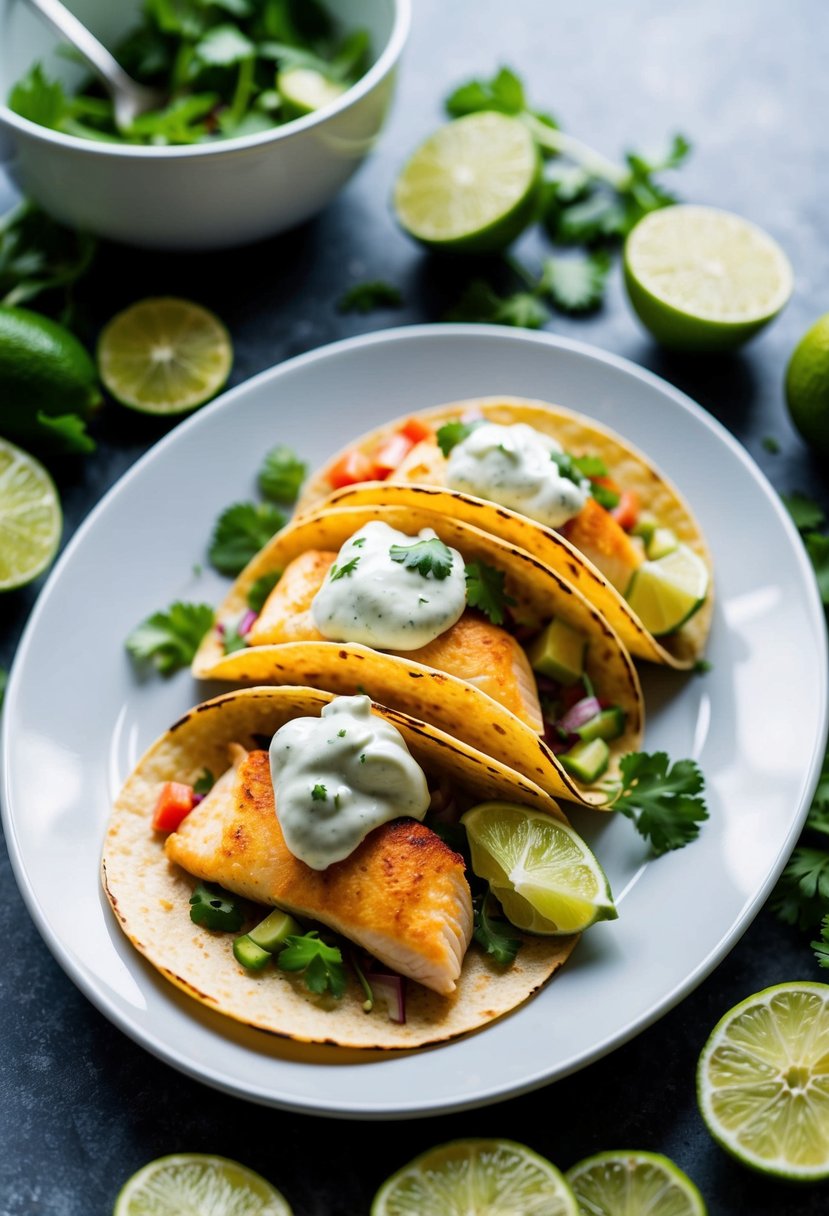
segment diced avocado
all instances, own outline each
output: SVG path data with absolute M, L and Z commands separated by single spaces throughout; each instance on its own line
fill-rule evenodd
M 558 758 L 566 771 L 585 784 L 593 783 L 604 773 L 608 766 L 610 753 L 607 743 L 602 738 L 596 738 L 590 741 L 581 741 L 567 752 L 560 754 Z
M 528 648 L 527 652 L 530 663 L 534 670 L 566 686 L 574 685 L 583 675 L 587 641 L 585 636 L 559 619 L 554 618 Z
M 652 537 L 658 526 L 658 521 L 651 515 L 642 514 L 637 521 L 632 530 L 632 535 L 641 538 L 645 546 L 649 544 Z
M 674 532 L 670 528 L 660 526 L 655 528 L 650 537 L 646 541 L 646 555 L 649 560 L 657 560 L 676 550 L 678 546 L 678 540 Z
M 589 742 L 595 739 L 611 740 L 617 738 L 623 734 L 625 726 L 625 714 L 620 706 L 612 706 L 601 711 L 575 731 L 583 741 Z
M 249 933 L 249 937 L 254 944 L 264 950 L 273 953 L 282 946 L 288 936 L 301 934 L 302 930 L 294 918 L 279 909 L 275 909 Z
M 262 969 L 271 960 L 272 956 L 270 952 L 262 948 L 253 941 L 249 935 L 244 935 L 234 940 L 233 947 L 234 956 L 239 963 L 247 969 L 257 971 Z

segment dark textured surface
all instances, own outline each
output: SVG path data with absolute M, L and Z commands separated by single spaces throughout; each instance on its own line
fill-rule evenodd
M 236 345 L 235 383 L 284 358 L 336 338 L 392 324 L 437 319 L 452 299 L 454 277 L 417 251 L 395 230 L 386 205 L 393 176 L 408 150 L 439 121 L 441 96 L 463 77 L 509 62 L 526 74 L 535 103 L 555 110 L 567 128 L 613 155 L 628 143 L 653 146 L 672 130 L 683 130 L 695 143 L 694 157 L 676 180 L 683 197 L 734 208 L 778 236 L 793 260 L 799 285 L 784 317 L 741 354 L 718 362 L 664 355 L 636 328 L 615 278 L 604 311 L 587 320 L 554 319 L 551 328 L 636 360 L 691 394 L 737 435 L 780 491 L 799 488 L 829 502 L 826 474 L 811 459 L 786 419 L 780 383 L 788 354 L 807 324 L 829 308 L 829 162 L 827 143 L 829 7 L 821 0 L 696 0 L 694 4 L 646 0 L 563 4 L 558 1 L 414 0 L 417 11 L 392 121 L 375 156 L 326 214 L 291 237 L 221 256 L 155 257 L 106 248 L 79 296 L 82 333 L 88 340 L 114 310 L 146 294 L 181 293 L 216 309 L 228 324 Z M 23 907 L 4 853 L 0 866 L 0 1215 L 91 1216 L 109 1212 L 120 1182 L 152 1156 L 185 1148 L 216 1152 L 241 1159 L 279 1183 L 299 1216 L 361 1216 L 382 1177 L 420 1150 L 450 1137 L 503 1134 L 529 1143 L 563 1167 L 600 1148 L 633 1147 L 665 1151 L 696 1179 L 712 1212 L 813 1216 L 829 1211 L 829 1189 L 772 1184 L 732 1163 L 710 1140 L 697 1113 L 694 1091 L 695 1059 L 712 1025 L 731 1004 L 768 984 L 821 975 L 803 938 L 763 912 L 725 963 L 678 1009 L 606 1060 L 531 1096 L 467 1114 L 408 1123 L 348 1126 L 265 1110 L 220 1095 L 173 1072 L 133 1044 L 96 1012 L 53 962 Z M 100 452 L 84 464 L 58 470 L 69 535 L 105 490 L 166 428 L 109 407 L 96 425 Z M 334 303 L 348 285 L 368 278 L 388 278 L 404 290 L 406 308 L 364 318 L 338 315 Z M 0 663 L 7 666 L 37 591 L 36 586 L 0 602 Z M 774 456 L 761 446 L 763 436 L 774 435 L 783 450 Z M 539 251 L 531 238 L 523 250 L 530 259 Z

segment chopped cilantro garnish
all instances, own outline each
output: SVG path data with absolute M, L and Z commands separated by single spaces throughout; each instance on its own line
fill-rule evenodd
M 364 535 L 363 537 L 358 537 L 352 540 L 351 544 L 353 548 L 363 548 L 366 539 Z
M 329 574 L 330 581 L 336 581 L 344 577 L 352 575 L 360 560 L 359 556 L 344 563 L 342 566 L 332 565 Z
M 325 785 L 319 783 L 314 785 L 311 792 L 311 797 L 313 801 L 327 801 L 327 790 Z
M 363 765 L 366 761 L 366 753 L 361 753 L 359 758 L 359 762 Z
M 603 302 L 605 283 L 611 264 L 610 255 L 605 250 L 578 255 L 545 258 L 539 289 L 561 311 L 569 313 L 584 313 L 598 308 Z
M 778 454 L 781 450 L 781 446 L 779 442 L 774 436 L 767 435 L 762 438 L 761 444 L 765 451 L 771 454 Z
M 303 971 L 306 984 L 310 991 L 320 995 L 329 990 L 336 999 L 343 996 L 346 986 L 346 978 L 340 949 L 328 945 L 319 939 L 318 932 L 312 930 L 303 935 L 288 935 L 285 947 L 278 955 L 277 964 L 283 971 L 296 972 Z
M 391 560 L 402 565 L 407 569 L 415 570 L 426 579 L 430 574 L 438 581 L 444 580 L 451 572 L 453 561 L 452 550 L 436 537 L 425 540 L 420 540 L 410 545 L 391 545 L 389 552 Z
M 222 633 L 222 643 L 224 654 L 230 654 L 246 648 L 248 644 L 246 638 L 240 633 L 238 629 L 240 622 L 232 624 L 225 624 Z
M 247 591 L 246 601 L 249 608 L 257 614 L 261 612 L 271 592 L 281 577 L 283 571 L 275 570 L 267 573 L 257 578 Z
M 203 796 L 209 793 L 215 783 L 215 778 L 211 770 L 205 768 L 194 783 L 193 788 L 195 794 Z
M 344 728 L 337 732 L 337 736 L 341 738 L 346 736 L 346 729 Z
M 588 478 L 578 466 L 576 460 L 567 452 L 550 451 L 550 460 L 557 466 L 560 475 L 579 486 L 584 486 Z
M 356 312 L 364 314 L 383 308 L 400 308 L 404 302 L 399 288 L 380 280 L 375 280 L 356 284 L 345 292 L 340 298 L 337 305 L 339 311 L 343 313 Z
M 490 955 L 499 963 L 506 966 L 512 964 L 522 944 L 521 939 L 510 935 L 511 925 L 504 919 L 490 916 L 490 905 L 491 895 L 487 893 L 478 896 L 473 900 L 474 918 L 473 936 L 486 953 Z
M 444 320 L 451 322 L 467 322 L 501 324 L 508 326 L 538 329 L 549 319 L 549 313 L 535 292 L 517 291 L 505 296 L 500 295 L 484 279 L 474 279 L 466 286 L 456 304 L 444 315 Z
M 826 514 L 822 507 L 816 501 L 798 491 L 781 497 L 799 531 L 804 532 L 821 529 L 826 524 Z
M 293 450 L 284 445 L 279 444 L 267 453 L 258 474 L 258 485 L 261 492 L 268 499 L 283 503 L 294 503 L 307 472 L 307 465 L 299 459 Z
M 572 464 L 583 476 L 589 479 L 597 477 L 603 477 L 608 475 L 608 469 L 606 464 L 601 458 L 594 455 L 586 454 L 581 456 L 572 458 Z
M 454 420 L 444 424 L 437 430 L 436 435 L 437 443 L 446 458 L 454 447 L 469 436 L 475 429 L 484 423 L 485 419 L 476 419 L 466 422 L 459 420 Z
M 198 883 L 190 898 L 190 918 L 194 923 L 211 930 L 230 932 L 237 932 L 245 921 L 241 902 L 236 896 L 215 884 L 207 883 Z
M 801 845 L 795 849 L 782 873 L 774 892 L 772 907 L 780 919 L 802 929 L 814 928 L 829 911 L 829 854 L 826 850 Z
M 694 760 L 685 759 L 674 762 L 672 766 L 666 752 L 651 753 L 630 753 L 620 761 L 621 779 L 612 808 L 628 817 L 642 836 L 649 840 L 656 855 L 680 848 L 697 838 L 700 823 L 709 817 L 702 793 L 705 779 Z
M 608 487 L 591 482 L 591 495 L 599 505 L 607 510 L 611 510 L 620 504 L 620 495 L 617 491 L 613 490 Z
M 208 556 L 212 565 L 223 574 L 233 577 L 237 576 L 257 553 L 284 524 L 286 516 L 270 503 L 240 502 L 229 507 L 220 515 L 214 527 L 208 550 Z
M 505 573 L 483 562 L 466 563 L 465 572 L 468 604 L 485 614 L 494 625 L 501 625 L 505 619 L 507 606 L 514 605 L 515 601 L 505 592 Z
M 704 675 L 712 671 L 713 665 L 710 661 L 703 658 L 699 658 L 695 662 L 692 669 L 695 674 L 700 675 Z
M 212 606 L 205 604 L 196 604 L 176 601 L 167 610 L 154 613 L 141 623 L 128 635 L 125 645 L 131 656 L 136 660 L 150 662 L 161 674 L 168 675 L 191 663 L 202 639 L 213 624 L 214 616 Z

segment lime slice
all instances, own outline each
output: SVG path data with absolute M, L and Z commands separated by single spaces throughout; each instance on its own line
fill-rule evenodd
M 817 320 L 804 335 L 793 352 L 787 367 L 785 385 L 787 405 L 791 419 L 803 438 L 820 456 L 829 457 L 829 312 Z
M 62 529 L 62 514 L 57 490 L 46 469 L 30 455 L 0 438 L 0 591 L 10 590 L 32 581 L 52 562 L 60 541 Z
M 339 99 L 349 86 L 344 83 L 333 81 L 314 69 L 295 67 L 278 72 L 276 82 L 279 93 L 294 116 L 302 116 L 323 108 Z
M 372 1204 L 370 1216 L 517 1216 L 579 1216 L 575 1200 L 561 1173 L 548 1161 L 523 1145 L 503 1139 L 470 1139 L 452 1142 L 429 1150 L 391 1176 L 379 1189 Z
M 718 1023 L 701 1052 L 697 1076 L 697 1095 L 700 1112 L 714 1138 L 741 1162 L 768 1174 L 798 1180 L 817 1180 L 829 1177 L 829 985 L 798 981 L 767 988 L 733 1007 Z
M 779 245 L 761 229 L 732 213 L 696 205 L 677 205 L 649 213 L 634 228 L 627 239 L 624 257 L 625 281 L 631 303 L 643 323 L 658 341 L 671 348 L 694 350 L 726 350 L 743 343 L 778 314 L 790 297 L 794 281 L 790 264 Z
M 274 1216 L 291 1216 L 291 1209 L 280 1192 L 258 1174 L 236 1162 L 222 1157 L 196 1153 L 184 1153 L 157 1158 L 138 1171 L 124 1184 L 115 1202 L 112 1216 L 208 1216 Z
M 686 545 L 681 544 L 659 559 L 642 563 L 635 572 L 626 598 L 631 609 L 637 614 L 645 628 L 655 636 L 667 634 L 677 630 L 700 608 L 708 593 L 709 577 L 708 568 L 700 556 Z
M 607 879 L 596 858 L 572 828 L 547 814 L 500 802 L 487 802 L 466 811 L 461 821 L 467 830 L 474 873 L 489 882 L 507 917 L 516 927 L 540 934 L 553 935 L 580 932 L 599 920 L 616 918 L 617 914 Z
M 396 180 L 393 202 L 399 223 L 412 237 L 431 247 L 478 253 L 500 250 L 514 240 L 534 217 L 540 182 L 540 156 L 533 137 L 521 121 L 496 112 L 481 112 L 465 116 L 441 127 L 416 150 Z
M 119 402 L 142 412 L 156 414 L 179 414 L 202 404 L 214 396 L 224 384 L 230 371 L 233 356 L 231 340 L 223 324 L 209 311 L 189 301 L 173 298 L 150 298 L 142 301 L 116 315 L 103 330 L 98 347 L 99 372 L 107 389 Z
M 697 1188 L 685 1174 L 667 1158 L 656 1153 L 613 1151 L 592 1156 L 571 1167 L 566 1176 L 576 1196 L 582 1216 L 680 1216 L 706 1216 L 706 1206 Z

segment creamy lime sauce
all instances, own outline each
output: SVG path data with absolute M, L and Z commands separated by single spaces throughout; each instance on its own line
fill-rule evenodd
M 430 528 L 411 536 L 377 520 L 366 524 L 344 544 L 312 604 L 311 613 L 317 629 L 329 640 L 363 643 L 378 649 L 401 651 L 414 650 L 436 639 L 458 620 L 466 607 L 465 565 L 459 552 L 442 544 Z M 422 557 L 421 569 L 406 563 Z
M 282 726 L 273 737 L 269 753 L 277 816 L 288 850 L 314 870 L 322 870 L 350 855 L 373 829 L 402 816 L 423 820 L 431 800 L 424 773 L 409 752 L 405 740 L 394 726 L 372 713 L 368 696 L 339 697 L 324 707 L 321 717 L 300 717 Z
M 452 449 L 448 457 L 447 482 L 450 488 L 484 498 L 520 512 L 550 527 L 559 527 L 581 511 L 589 495 L 589 483 L 586 478 L 578 484 L 561 474 L 550 454 L 564 451 L 557 441 L 524 423 L 509 425 L 485 423 L 476 428 Z

